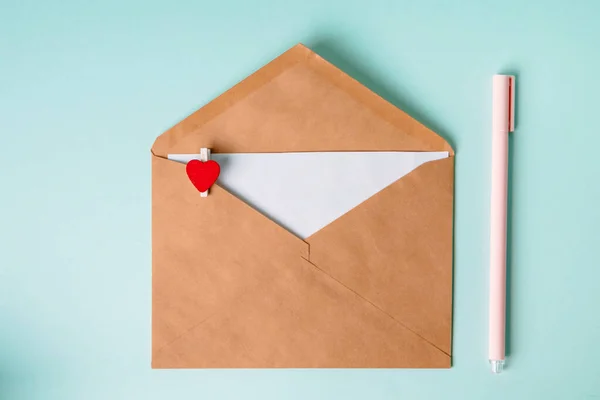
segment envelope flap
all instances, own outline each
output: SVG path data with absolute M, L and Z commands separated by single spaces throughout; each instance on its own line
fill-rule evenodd
M 274 258 L 288 257 L 295 258 L 308 257 L 308 245 L 215 184 L 211 189 L 208 198 L 202 198 L 187 178 L 184 165 L 152 156 L 152 226 L 153 336 L 152 338 L 154 351 L 163 347 L 253 287 L 271 279 L 272 272 L 271 265 L 260 261 L 266 256 Z
M 192 153 L 203 147 L 211 148 L 216 153 L 320 151 L 448 151 L 454 153 L 446 141 L 429 129 L 374 93 L 304 46 L 297 45 L 179 123 L 158 137 L 152 149 L 154 154 L 163 157 L 171 153 Z
M 453 186 L 454 158 L 450 157 L 424 164 L 313 235 L 306 239 L 310 246 L 310 260 L 331 276 L 363 297 L 439 349 L 449 355 L 451 351 L 452 302 Z

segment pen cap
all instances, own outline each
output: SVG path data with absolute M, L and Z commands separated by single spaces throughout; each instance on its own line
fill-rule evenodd
M 515 80 L 514 76 L 506 75 L 494 75 L 493 80 L 493 116 L 492 118 L 494 131 L 510 132 L 514 131 L 515 87 Z

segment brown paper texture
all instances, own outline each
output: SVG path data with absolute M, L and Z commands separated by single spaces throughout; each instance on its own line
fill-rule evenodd
M 443 139 L 303 46 L 299 44 L 157 138 L 152 151 L 152 366 L 156 368 L 446 368 L 450 366 L 452 317 L 452 235 L 454 159 L 452 149 Z M 303 241 L 216 184 L 207 198 L 201 198 L 185 174 L 185 166 L 166 159 L 170 153 L 196 153 L 204 146 L 216 153 L 324 151 L 449 151 L 451 157 L 422 165 Z

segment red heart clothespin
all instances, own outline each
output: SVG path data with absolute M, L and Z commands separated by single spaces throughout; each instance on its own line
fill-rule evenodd
M 186 166 L 186 172 L 193 185 L 203 194 L 215 183 L 220 173 L 220 167 L 218 163 L 213 160 L 209 160 L 205 162 L 195 159 L 188 162 Z
M 191 182 L 200 192 L 200 197 L 208 197 L 208 189 L 214 184 L 218 177 L 220 172 L 220 167 L 218 163 L 210 159 L 211 150 L 207 148 L 200 148 L 199 160 L 191 160 L 186 166 L 186 171 Z

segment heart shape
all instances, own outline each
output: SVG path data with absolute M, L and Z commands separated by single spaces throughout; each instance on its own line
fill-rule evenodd
M 201 192 L 207 191 L 216 181 L 220 173 L 220 166 L 216 161 L 210 160 L 205 162 L 195 159 L 188 162 L 186 166 L 186 171 L 189 178 L 193 185 Z

